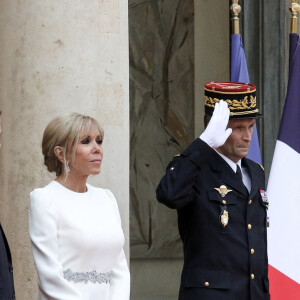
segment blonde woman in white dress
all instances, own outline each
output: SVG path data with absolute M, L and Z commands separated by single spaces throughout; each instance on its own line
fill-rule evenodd
M 49 123 L 44 132 L 42 147 L 44 162 L 50 172 L 56 172 L 57 179 L 42 188 L 35 189 L 30 195 L 29 229 L 35 263 L 38 274 L 39 300 L 129 300 L 130 280 L 129 272 L 123 249 L 124 239 L 119 212 L 116 200 L 111 191 L 94 187 L 86 183 L 88 176 L 100 173 L 103 156 L 102 142 L 103 138 L 103 131 L 96 120 L 90 117 L 72 113 L 55 119 Z

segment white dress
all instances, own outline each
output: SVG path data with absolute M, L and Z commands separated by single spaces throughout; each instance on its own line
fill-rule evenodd
M 124 241 L 124 235 L 122 230 L 120 217 L 116 201 L 112 193 L 108 190 L 93 187 L 87 183 L 87 193 L 76 193 L 64 187 L 56 181 L 53 181 L 43 188 L 35 189 L 30 195 L 29 230 L 32 246 L 34 259 L 39 279 L 39 300 L 129 300 L 130 282 L 129 272 L 123 249 Z

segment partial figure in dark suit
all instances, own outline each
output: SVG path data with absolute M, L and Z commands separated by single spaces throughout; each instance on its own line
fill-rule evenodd
M 213 82 L 205 84 L 205 131 L 181 154 L 173 159 L 168 166 L 166 172 L 157 189 L 157 200 L 171 208 L 177 209 L 179 230 L 184 249 L 184 265 L 181 277 L 181 285 L 179 295 L 179 300 L 265 300 L 270 299 L 268 278 L 267 233 L 266 227 L 268 202 L 265 190 L 265 178 L 263 168 L 258 164 L 246 158 L 248 152 L 256 118 L 261 116 L 256 106 L 255 86 L 251 84 L 220 82 Z
M 14 286 L 13 277 L 13 269 L 11 255 L 8 243 L 1 224 L 0 222 L 0 300 L 16 299 L 15 298 Z M 2 132 L 1 123 L 1 110 L 0 112 L 0 136 Z M 0 146 L 1 148 L 1 143 Z

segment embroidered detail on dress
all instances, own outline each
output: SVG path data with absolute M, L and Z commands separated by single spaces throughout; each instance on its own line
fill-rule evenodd
M 103 272 L 105 273 L 95 271 L 95 270 L 87 272 L 73 272 L 72 270 L 68 269 L 64 271 L 63 270 L 64 278 L 69 281 L 74 281 L 75 283 L 82 282 L 86 283 L 89 282 L 102 284 L 100 283 L 110 283 L 112 275 L 112 271 L 108 272 Z

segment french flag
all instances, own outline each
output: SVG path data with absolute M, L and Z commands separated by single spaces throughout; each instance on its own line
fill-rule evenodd
M 290 34 L 290 63 L 288 88 L 281 122 L 278 137 L 275 148 L 267 191 L 270 204 L 269 216 L 270 226 L 268 230 L 268 246 L 269 266 L 270 292 L 272 300 L 293 300 L 300 299 L 300 42 L 298 34 Z

